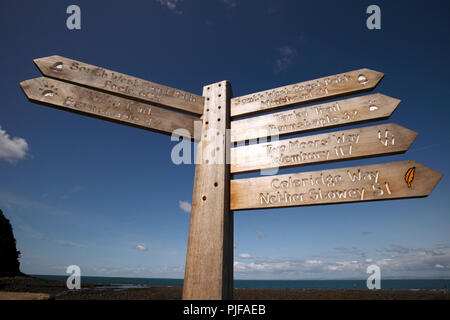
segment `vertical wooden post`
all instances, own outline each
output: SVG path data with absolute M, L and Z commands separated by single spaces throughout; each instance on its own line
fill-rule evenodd
M 230 113 L 231 85 L 227 80 L 203 87 L 203 95 L 205 99 L 201 140 L 198 145 L 189 233 L 183 292 L 183 300 L 211 300 L 232 299 L 233 289 L 233 214 L 230 210 L 229 188 L 230 182 L 228 158 L 229 150 L 227 131 L 230 127 Z

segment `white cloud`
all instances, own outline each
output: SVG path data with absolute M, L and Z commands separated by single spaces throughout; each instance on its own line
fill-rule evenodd
M 178 9 L 177 8 L 178 3 L 182 2 L 184 0 L 156 0 L 157 2 L 161 4 L 161 6 L 165 7 L 169 10 L 177 14 L 182 14 L 182 11 Z
M 19 160 L 24 159 L 29 149 L 28 144 L 25 139 L 16 137 L 12 138 L 5 132 L 7 131 L 2 130 L 0 125 L 0 158 L 1 158 L 9 162 L 13 163 Z
M 180 209 L 182 209 L 184 212 L 189 213 L 191 212 L 191 203 L 184 201 L 179 201 L 179 205 Z
M 318 260 L 308 260 L 307 259 L 306 264 L 317 265 L 323 264 L 322 263 L 322 261 Z
M 252 259 L 253 257 L 253 256 L 247 253 L 243 253 L 236 255 L 240 258 L 245 259 Z
M 148 248 L 141 244 L 139 244 L 133 247 L 136 249 L 142 251 L 148 251 Z
M 277 60 L 276 58 L 274 69 L 275 73 L 278 73 L 287 69 L 292 63 L 294 59 L 297 55 L 297 49 L 291 46 L 286 45 L 276 49 L 278 56 Z
M 334 249 L 339 249 L 343 259 L 333 256 L 324 256 L 319 260 L 285 259 L 275 259 L 267 258 L 250 261 L 236 261 L 233 266 L 238 277 L 252 279 L 367 279 L 367 266 L 371 264 L 379 265 L 384 278 L 417 278 L 426 277 L 435 278 L 450 277 L 449 269 L 450 263 L 450 247 L 444 246 L 429 248 L 407 248 L 403 246 L 392 246 L 388 249 L 378 250 L 380 256 L 376 258 L 366 258 L 360 249 L 353 247 L 348 249 L 341 247 Z M 393 250 L 398 252 L 392 254 Z M 354 256 L 349 256 L 350 252 Z

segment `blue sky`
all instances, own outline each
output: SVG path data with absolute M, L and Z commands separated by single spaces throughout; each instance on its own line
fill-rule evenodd
M 18 82 L 41 75 L 31 60 L 56 54 L 199 94 L 204 85 L 230 79 L 235 96 L 366 67 L 385 73 L 385 77 L 375 91 L 403 100 L 388 122 L 394 122 L 420 133 L 407 154 L 283 170 L 279 173 L 307 171 L 403 160 L 415 160 L 445 174 L 430 197 L 418 199 L 235 212 L 235 277 L 239 279 L 323 279 L 366 278 L 366 266 L 375 263 L 381 267 L 382 276 L 394 278 L 423 277 L 450 277 L 449 153 L 450 143 L 448 92 L 450 44 L 450 3 L 446 1 L 317 1 L 162 0 L 130 1 L 2 1 L 0 5 L 1 76 L 0 139 L 0 207 L 11 221 L 20 251 L 22 271 L 33 274 L 65 274 L 65 267 L 79 264 L 83 275 L 183 278 L 189 223 L 189 207 L 193 185 L 194 165 L 177 166 L 171 163 L 170 153 L 175 143 L 167 136 L 36 105 L 25 99 Z M 71 31 L 66 28 L 66 9 L 72 3 L 81 7 L 81 30 Z M 381 7 L 381 30 L 368 30 L 366 8 L 373 3 Z

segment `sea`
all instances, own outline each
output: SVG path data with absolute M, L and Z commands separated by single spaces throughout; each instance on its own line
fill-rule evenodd
M 261 289 L 313 289 L 324 290 L 328 289 L 335 290 L 367 290 L 366 280 L 234 280 L 234 288 Z M 123 288 L 139 288 L 153 286 L 183 286 L 183 279 L 155 278 L 109 277 L 81 276 L 81 286 L 85 283 L 100 284 L 105 285 L 105 288 L 109 287 L 120 286 Z M 450 283 L 450 279 L 381 279 L 381 290 L 448 290 Z M 69 276 L 51 275 L 31 275 L 35 277 L 50 280 L 59 280 L 66 281 Z

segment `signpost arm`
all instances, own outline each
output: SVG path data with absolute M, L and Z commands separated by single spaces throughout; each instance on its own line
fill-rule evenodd
M 229 146 L 227 142 L 227 131 L 230 127 L 230 113 L 231 85 L 227 80 L 203 87 L 203 95 L 205 99 L 201 139 L 198 145 L 189 233 L 183 292 L 183 299 L 187 300 L 226 299 L 232 299 L 233 289 L 233 214 L 229 209 L 230 200 L 229 195 L 230 176 L 227 161 Z

